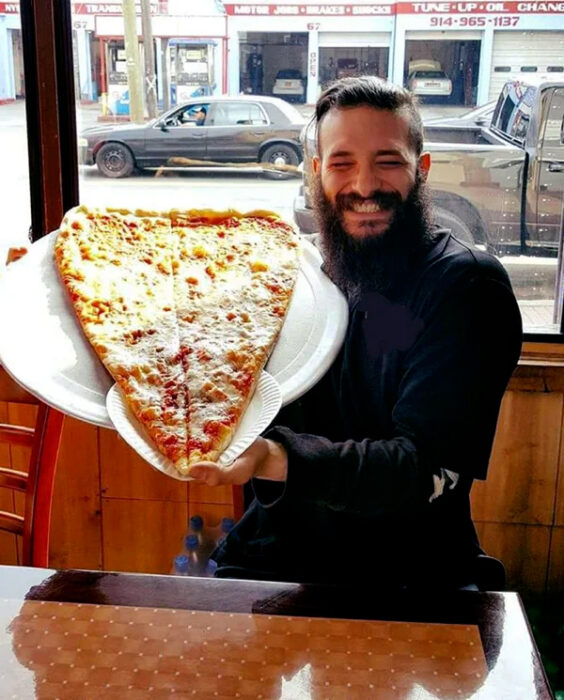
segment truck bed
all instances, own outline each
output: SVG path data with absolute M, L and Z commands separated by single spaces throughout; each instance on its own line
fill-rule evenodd
M 490 134 L 489 130 L 484 128 L 471 126 L 467 127 L 454 127 L 434 126 L 430 125 L 425 127 L 424 131 L 425 135 L 425 142 L 436 143 L 468 144 L 473 145 L 485 145 L 497 142 L 490 138 Z

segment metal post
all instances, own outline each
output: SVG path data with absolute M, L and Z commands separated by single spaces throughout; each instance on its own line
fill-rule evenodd
M 170 58 L 169 39 L 164 36 L 161 40 L 161 52 L 162 74 L 163 105 L 163 110 L 166 111 L 170 108 Z
M 149 118 L 152 119 L 157 117 L 158 113 L 156 84 L 155 69 L 155 61 L 151 13 L 150 0 L 141 0 L 142 29 L 144 49 L 145 79 L 144 83 L 147 109 Z
M 129 99 L 129 106 L 130 118 L 132 122 L 144 122 L 143 100 L 142 96 L 140 62 L 137 29 L 135 0 L 122 0 L 124 24 L 124 36 L 128 77 Z

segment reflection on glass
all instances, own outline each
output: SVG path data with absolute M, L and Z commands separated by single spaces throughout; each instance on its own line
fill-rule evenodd
M 5 263 L 10 247 L 18 248 L 29 244 L 28 234 L 31 222 L 30 211 L 28 160 L 25 106 L 25 89 L 22 38 L 19 5 L 3 3 L 0 6 L 0 152 L 2 156 L 2 166 L 0 170 L 0 187 L 2 206 L 2 225 L 0 231 L 0 266 Z
M 533 73 L 523 72 L 521 47 L 517 62 L 505 57 L 503 70 L 480 50 L 481 40 L 432 42 L 434 55 L 429 55 L 429 41 L 391 31 L 406 19 L 392 12 L 377 18 L 363 14 L 359 6 L 351 16 L 325 18 L 316 4 L 302 4 L 303 21 L 291 16 L 291 6 L 254 2 L 246 6 L 206 0 L 197 3 L 125 0 L 119 5 L 72 3 L 75 77 L 78 110 L 81 201 L 87 204 L 158 210 L 172 207 L 270 209 L 292 221 L 299 197 L 313 219 L 305 180 L 302 184 L 298 167 L 303 158 L 300 133 L 322 88 L 336 78 L 366 74 L 403 81 L 419 65 L 422 85 L 409 87 L 421 97 L 423 117 L 432 120 L 426 131 L 434 163 L 429 184 L 440 194 L 438 222 L 464 241 L 498 256 L 512 280 L 527 331 L 558 332 L 562 299 L 559 266 L 564 204 L 563 86 L 548 90 L 538 86 L 539 79 L 551 77 L 540 64 Z M 489 120 L 455 120 L 466 111 L 489 100 L 497 104 L 490 131 Z M 550 44 L 550 66 L 557 69 L 564 46 L 564 35 L 544 32 Z M 530 83 L 502 87 L 517 77 Z M 223 95 L 233 101 L 219 106 L 214 102 Z M 394 41 L 404 41 L 403 53 L 394 49 Z M 155 60 L 145 48 L 150 36 Z M 157 117 L 150 105 L 156 91 Z M 467 26 L 484 26 L 480 18 Z M 523 33 L 521 42 L 535 40 Z M 142 16 L 143 4 L 151 9 Z

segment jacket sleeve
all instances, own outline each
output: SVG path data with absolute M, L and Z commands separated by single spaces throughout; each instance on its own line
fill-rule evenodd
M 502 396 L 519 356 L 521 344 L 521 320 L 517 303 L 509 285 L 498 279 L 480 277 L 466 282 L 461 290 L 455 290 L 440 304 L 403 357 L 401 380 L 392 416 L 393 436 L 389 439 L 334 442 L 320 436 L 297 433 L 284 426 L 273 427 L 265 436 L 282 444 L 288 452 L 288 477 L 273 501 L 272 487 L 257 479 L 252 480 L 257 498 L 264 507 L 291 508 L 295 504 L 317 503 L 336 510 L 375 515 L 400 514 L 403 510 L 422 507 L 433 493 L 433 475 L 447 469 L 470 478 L 485 478 Z

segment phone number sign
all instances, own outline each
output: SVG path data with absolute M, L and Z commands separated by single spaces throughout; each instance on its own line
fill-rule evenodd
M 564 13 L 564 2 L 542 2 L 514 1 L 498 2 L 493 1 L 479 2 L 400 2 L 395 5 L 395 14 L 486 14 L 490 13 L 497 14 L 557 14 Z
M 490 17 L 487 16 L 461 15 L 459 16 L 436 16 L 428 17 L 428 26 L 434 28 L 450 27 L 463 28 L 481 28 L 490 26 L 495 27 L 514 27 L 518 26 L 521 16 L 509 15 Z

